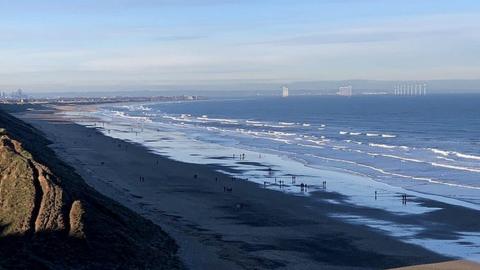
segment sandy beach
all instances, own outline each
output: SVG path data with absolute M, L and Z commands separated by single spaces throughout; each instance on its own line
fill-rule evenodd
M 385 211 L 346 204 L 328 203 L 327 199 L 341 199 L 342 195 L 328 192 L 316 192 L 309 197 L 294 196 L 263 188 L 257 184 L 243 180 L 233 179 L 229 176 L 217 172 L 215 166 L 189 164 L 171 160 L 153 153 L 144 147 L 105 136 L 99 132 L 65 120 L 51 111 L 35 111 L 15 114 L 20 118 L 42 131 L 53 142 L 50 146 L 63 160 L 76 169 L 88 184 L 103 194 L 128 207 L 157 224 L 175 239 L 180 248 L 179 255 L 189 269 L 382 269 L 443 262 L 455 260 L 412 244 L 408 244 L 366 226 L 347 224 L 327 214 L 338 212 L 356 215 L 368 214 L 381 216 L 395 222 L 402 222 L 430 224 L 429 230 L 422 233 L 426 235 L 436 235 L 440 238 L 449 237 L 448 231 L 468 231 L 478 227 L 472 219 L 478 217 L 478 211 L 426 200 L 420 203 L 439 207 L 443 210 L 423 214 L 422 220 L 398 217 Z M 457 216 L 449 224 L 440 223 L 445 217 L 450 218 Z

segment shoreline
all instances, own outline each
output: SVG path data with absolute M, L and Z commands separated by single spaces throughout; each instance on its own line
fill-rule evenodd
M 214 242 L 205 252 L 207 256 L 218 256 L 218 245 L 229 246 L 231 252 L 241 254 L 237 260 L 225 255 L 219 256 L 227 259 L 211 260 L 205 265 L 219 267 L 244 267 L 248 265 L 255 265 L 259 263 L 258 258 L 252 259 L 250 253 L 268 253 L 257 257 L 269 259 L 262 261 L 263 268 L 285 267 L 296 261 L 296 267 L 308 269 L 307 265 L 325 265 L 343 267 L 363 267 L 372 268 L 396 267 L 420 263 L 438 262 L 447 259 L 441 256 L 435 255 L 421 248 L 400 242 L 392 237 L 383 235 L 379 232 L 363 226 L 347 224 L 326 215 L 325 208 L 332 212 L 340 211 L 346 213 L 372 213 L 395 220 L 396 216 L 378 209 L 366 209 L 345 203 L 338 205 L 326 202 L 326 199 L 344 200 L 340 194 L 328 193 L 323 192 L 312 194 L 311 198 L 287 195 L 271 190 L 259 188 L 258 184 L 238 180 L 232 181 L 224 175 L 211 170 L 220 169 L 209 166 L 183 163 L 153 154 L 146 148 L 140 145 L 131 144 L 105 136 L 96 130 L 92 130 L 64 120 L 63 124 L 57 124 L 62 121 L 54 117 L 49 121 L 43 120 L 27 119 L 28 112 L 21 117 L 45 132 L 47 136 L 55 142 L 52 147 L 63 158 L 69 161 L 86 180 L 91 185 L 105 194 L 130 207 L 146 216 L 163 227 L 170 222 L 170 229 L 166 229 L 168 233 L 172 233 L 180 246 L 181 254 L 187 257 L 191 247 L 182 246 L 182 234 L 186 233 L 177 231 L 172 226 L 190 227 L 190 237 L 197 234 Z M 110 156 L 84 153 L 87 149 L 72 149 L 76 144 L 71 141 L 72 137 L 79 141 L 83 140 L 88 143 L 87 150 L 92 144 L 113 155 L 118 152 L 114 144 L 128 145 L 129 151 L 133 151 L 140 156 L 148 156 L 147 160 L 152 159 L 160 160 L 161 167 L 165 168 L 164 163 L 177 167 L 183 167 L 193 171 L 202 171 L 200 178 L 203 183 L 192 182 L 192 174 L 188 175 L 183 174 L 175 177 L 181 183 L 183 188 L 188 187 L 187 191 L 180 191 L 176 188 L 160 188 L 170 191 L 185 193 L 185 198 L 181 199 L 175 198 L 171 199 L 185 205 L 187 200 L 192 200 L 210 204 L 204 215 L 219 215 L 213 222 L 210 217 L 198 216 L 194 209 L 177 209 L 172 212 L 161 209 L 162 214 L 159 218 L 153 208 L 160 208 L 155 199 L 155 195 L 141 187 L 132 186 L 132 180 L 113 180 L 105 181 L 91 178 L 102 176 L 111 178 L 113 175 L 120 176 L 110 169 L 88 164 L 96 156 L 102 156 L 108 165 Z M 351 243 L 343 248 L 356 248 L 359 254 L 367 258 L 371 257 L 380 258 L 377 262 L 371 261 L 362 266 L 364 258 L 356 258 L 357 265 L 336 265 L 332 259 L 323 257 L 304 259 L 318 252 L 314 247 L 325 250 L 325 246 L 321 243 L 323 238 L 319 238 L 317 244 L 308 240 L 314 235 L 318 235 L 318 228 L 327 227 L 327 240 L 338 233 L 343 234 L 348 231 L 346 239 L 361 239 L 360 243 Z M 246 230 L 245 226 L 250 229 L 254 228 L 265 233 L 261 228 L 270 228 L 281 233 L 288 230 L 288 241 L 278 245 L 278 236 L 271 235 L 264 240 L 270 244 L 261 243 L 259 247 L 242 248 L 231 244 L 225 244 L 225 236 L 236 238 L 233 242 L 241 241 L 238 234 Z M 410 260 L 403 257 L 404 262 L 395 264 L 393 259 L 400 254 L 390 254 L 392 261 L 386 261 L 382 248 L 375 247 L 378 243 L 372 239 L 377 239 L 387 240 L 393 246 L 402 246 Z M 424 201 L 420 203 L 440 206 L 444 209 L 440 212 L 454 212 L 461 208 L 428 201 Z M 281 220 L 280 225 L 272 224 L 267 220 L 258 217 L 256 213 L 262 213 Z M 223 185 L 229 185 L 234 191 L 230 194 L 225 194 L 214 178 L 219 178 Z M 203 230 L 210 231 L 216 231 L 216 237 L 220 236 L 221 240 L 213 241 L 210 236 L 201 235 Z M 190 267 L 195 266 L 201 258 L 183 258 Z M 289 258 L 287 263 L 278 263 L 278 255 L 287 252 Z M 286 248 L 292 244 L 302 251 L 302 256 L 293 253 L 299 253 Z M 306 232 L 290 231 L 292 226 L 305 227 Z M 365 254 L 361 247 L 376 250 L 377 254 Z M 161 185 L 173 185 L 166 179 L 160 179 Z M 236 234 L 230 235 L 227 228 L 236 228 Z M 91 137 L 106 143 L 100 146 L 97 142 L 92 142 Z M 333 237 L 336 241 L 345 244 L 345 239 Z M 269 205 L 271 201 L 281 204 L 283 207 Z M 59 133 L 65 137 L 70 136 L 70 142 L 63 138 L 59 138 Z M 423 253 L 430 261 L 416 256 Z M 134 164 L 139 170 L 147 165 Z M 188 220 L 194 224 L 186 225 L 181 220 Z M 127 164 L 133 164 L 130 160 L 119 160 Z M 149 184 L 149 188 L 158 189 L 156 185 Z M 233 221 L 241 221 L 241 224 L 229 224 Z M 341 250 L 337 250 L 336 255 L 342 257 Z M 167 204 L 172 204 L 171 200 L 163 200 Z M 295 225 L 291 218 L 296 221 L 302 225 Z M 238 189 L 242 190 L 242 194 L 236 195 Z M 315 217 L 323 219 L 320 224 Z M 198 194 L 200 186 L 203 193 Z M 78 155 L 81 160 L 74 160 Z M 251 239 L 249 245 L 256 241 Z M 340 227 L 345 230 L 339 230 L 335 227 Z M 89 134 L 87 138 L 81 134 Z M 258 231 L 260 238 L 264 236 Z M 206 247 L 200 243 L 198 247 Z M 263 205 L 259 210 L 257 205 Z M 433 213 L 427 213 L 435 218 Z M 289 207 L 293 208 L 297 211 L 292 211 Z M 225 201 L 230 203 L 225 206 Z M 306 248 L 309 244 L 313 247 Z M 208 175 L 204 179 L 203 174 Z M 187 203 L 191 207 L 197 207 L 192 205 Z M 467 217 L 475 214 L 470 213 Z
M 253 182 L 270 189 L 283 192 L 291 195 L 310 196 L 312 190 L 339 194 L 342 199 L 319 199 L 332 204 L 343 204 L 377 210 L 384 210 L 394 216 L 390 217 L 383 215 L 368 214 L 334 213 L 330 216 L 345 222 L 381 230 L 384 233 L 398 238 L 408 243 L 420 245 L 438 253 L 459 258 L 474 258 L 479 261 L 477 250 L 480 246 L 480 228 L 463 224 L 455 224 L 450 231 L 442 228 L 442 233 L 425 239 L 416 237 L 422 232 L 430 230 L 432 225 L 427 222 L 411 222 L 407 218 L 399 219 L 396 215 L 407 215 L 414 219 L 423 219 L 423 214 L 428 214 L 446 208 L 470 206 L 460 201 L 443 197 L 410 191 L 360 175 L 330 168 L 322 168 L 306 166 L 287 156 L 274 154 L 269 155 L 236 145 L 227 147 L 227 151 L 217 151 L 220 144 L 213 143 L 211 147 L 206 143 L 199 139 L 200 144 L 189 144 L 190 137 L 172 139 L 170 132 L 177 133 L 176 129 L 171 130 L 163 125 L 153 127 L 146 124 L 139 130 L 140 126 L 133 126 L 135 122 L 119 118 L 106 119 L 95 116 L 93 120 L 81 123 L 88 128 L 92 128 L 105 135 L 143 145 L 150 151 L 177 161 L 195 164 L 214 165 L 217 171 L 222 171 L 232 177 L 243 178 Z M 275 176 L 283 175 L 283 181 L 282 185 L 273 182 L 273 177 L 266 178 L 267 167 L 273 168 Z M 231 152 L 247 153 L 247 160 L 232 159 Z M 310 188 L 305 193 L 301 192 L 299 183 L 306 180 Z M 328 180 L 327 189 L 315 184 L 319 178 Z M 301 178 L 296 185 L 290 183 L 290 175 L 296 175 Z M 435 220 L 436 223 L 448 226 L 451 221 L 445 220 Z M 408 199 L 405 204 L 401 203 L 403 194 L 407 194 Z M 132 131 L 129 127 L 136 129 L 141 136 L 132 135 Z M 169 142 L 177 140 L 185 144 L 185 146 Z M 374 190 L 379 190 L 378 202 L 374 194 Z M 157 133 L 163 128 L 167 128 L 166 132 Z M 476 217 L 467 210 L 467 216 Z M 263 155 L 261 159 L 254 158 L 259 154 Z M 292 167 L 297 167 L 297 172 L 291 171 Z M 294 162 L 285 163 L 286 159 Z M 203 152 L 195 151 L 197 147 Z M 281 163 L 284 167 L 277 167 Z M 434 203 L 427 203 L 433 199 Z M 477 207 L 468 207 L 473 210 Z M 304 171 L 309 168 L 309 172 Z
M 352 175 L 375 181 L 377 183 L 385 184 L 402 193 L 406 193 L 414 197 L 421 197 L 459 206 L 463 206 L 476 210 L 480 210 L 480 206 L 476 192 L 477 188 L 456 184 L 444 182 L 438 182 L 429 178 L 415 177 L 391 173 L 385 173 L 397 176 L 400 178 L 391 180 L 380 178 L 366 171 L 356 170 L 336 164 L 328 164 L 330 161 L 340 163 L 355 163 L 350 161 L 319 156 L 315 156 L 315 158 L 323 159 L 327 162 L 323 164 L 310 163 L 305 157 L 299 158 L 287 152 L 278 152 L 272 149 L 265 148 L 244 144 L 238 144 L 230 146 L 221 142 L 217 143 L 216 142 L 210 143 L 208 139 L 204 140 L 205 134 L 200 130 L 184 130 L 180 129 L 170 129 L 174 133 L 191 132 L 201 134 L 202 137 L 197 140 L 206 144 L 215 144 L 238 152 L 247 151 L 253 153 L 254 155 L 265 154 L 282 157 L 297 162 L 310 169 L 320 171 L 332 171 Z M 142 122 L 142 120 L 149 120 L 147 118 L 132 116 L 125 117 L 121 116 L 98 115 L 91 119 L 90 124 L 86 123 L 81 124 L 90 128 L 99 123 L 109 124 L 109 128 L 113 128 L 112 134 L 106 132 L 106 126 L 95 126 L 106 135 L 130 141 L 139 142 L 147 146 L 154 151 L 156 151 L 156 145 L 152 144 L 152 140 L 158 140 L 156 135 L 151 132 L 143 132 L 149 130 L 162 129 L 168 124 L 157 122 Z M 194 160 L 187 156 L 177 157 L 177 153 L 168 155 L 166 151 L 160 151 L 159 155 L 167 155 L 171 158 L 176 160 L 189 162 L 197 164 L 204 164 L 198 159 Z M 121 129 L 124 125 L 129 125 L 138 130 L 138 133 L 142 133 L 142 137 L 149 136 L 149 139 L 142 142 L 143 139 L 125 135 L 132 132 Z M 382 170 L 361 163 L 356 165 L 369 170 L 377 171 Z M 83 117 L 80 115 L 76 115 L 72 114 L 66 118 Z M 455 188 L 454 193 L 450 193 L 449 187 Z M 198 139 L 186 136 L 190 140 L 195 141 Z M 223 163 L 224 166 L 230 167 L 232 164 Z M 233 162 L 233 167 L 241 163 Z M 223 153 L 228 157 L 231 153 Z M 143 107 L 144 103 L 137 103 Z M 133 122 L 138 122 L 135 127 Z M 117 126 L 115 123 L 123 123 Z M 205 160 L 210 157 L 204 156 Z M 118 133 L 124 133 L 124 136 Z

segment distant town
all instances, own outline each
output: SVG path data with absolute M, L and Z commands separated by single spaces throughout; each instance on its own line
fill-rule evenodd
M 36 98 L 28 95 L 21 89 L 19 89 L 8 93 L 4 91 L 0 92 L 0 103 L 7 104 L 21 104 L 25 103 L 34 104 L 86 104 L 112 103 L 135 102 L 147 102 L 170 101 L 197 100 L 206 99 L 203 97 L 191 95 L 171 96 L 161 96 L 139 97 L 124 96 L 86 97 L 63 97 L 41 98 Z

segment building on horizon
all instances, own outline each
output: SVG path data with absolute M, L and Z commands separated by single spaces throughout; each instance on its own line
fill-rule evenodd
M 353 92 L 353 87 L 350 85 L 348 86 L 339 87 L 339 89 L 337 93 L 337 95 L 342 96 L 352 96 Z
M 289 95 L 289 90 L 287 86 L 282 86 L 282 97 L 288 97 Z
M 394 85 L 393 92 L 394 96 L 426 96 L 427 94 L 427 83 L 412 83 L 408 84 L 402 84 Z

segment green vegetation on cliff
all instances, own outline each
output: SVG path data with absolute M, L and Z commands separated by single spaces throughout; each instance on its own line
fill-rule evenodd
M 48 147 L 49 142 L 34 128 L 0 110 L 0 269 L 178 269 L 182 267 L 176 255 L 177 247 L 173 240 L 156 225 L 122 206 L 103 196 L 88 186 L 74 170 L 58 159 Z

